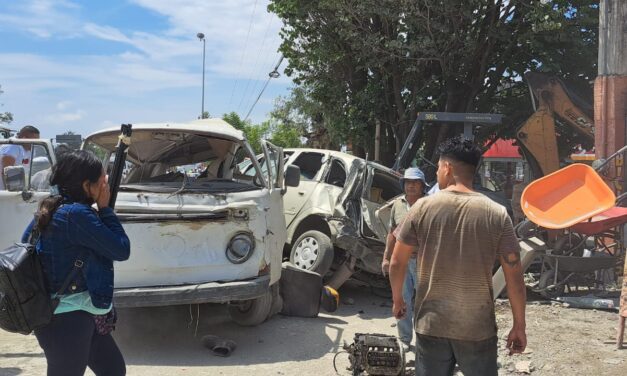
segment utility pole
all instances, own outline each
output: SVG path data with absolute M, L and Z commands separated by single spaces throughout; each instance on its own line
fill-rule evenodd
M 595 148 L 596 158 L 606 158 L 618 150 L 626 144 L 626 138 L 627 82 L 627 35 L 623 29 L 627 22 L 627 2 L 623 0 L 601 0 L 599 13 L 599 41 L 598 64 L 598 75 L 595 81 L 594 94 L 595 134 Z
M 197 36 L 199 40 L 203 42 L 203 59 L 202 80 L 202 99 L 201 114 L 200 119 L 204 119 L 204 113 L 205 115 L 204 107 L 205 101 L 204 103 L 205 82 L 205 47 L 206 43 L 205 36 L 203 33 L 198 33 Z
M 376 120 L 375 141 L 375 146 L 374 159 L 376 162 L 380 162 L 380 148 L 381 128 L 381 124 L 379 119 Z
M 627 22 L 627 1 L 621 0 L 601 0 L 599 11 L 599 36 L 598 75 L 595 81 L 594 94 L 595 129 L 595 150 L 596 158 L 606 158 L 626 144 L 627 138 L 627 37 L 625 26 Z M 619 316 L 619 326 L 617 338 L 617 347 L 622 349 L 625 324 L 627 315 L 627 265 L 627 259 L 624 268 L 622 289 Z M 625 177 L 625 163 L 626 159 L 623 154 L 623 164 L 620 168 L 622 176 Z M 625 181 L 623 181 L 623 192 L 627 189 Z

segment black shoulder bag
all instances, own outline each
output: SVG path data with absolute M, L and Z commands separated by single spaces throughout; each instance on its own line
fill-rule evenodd
M 59 302 L 58 296 L 63 294 L 83 264 L 82 260 L 76 260 L 72 270 L 53 299 L 48 293 L 41 263 L 35 247 L 39 239 L 39 231 L 34 227 L 27 243 L 16 243 L 0 252 L 0 328 L 10 332 L 28 335 L 34 330 L 45 326 L 51 322 L 53 313 Z

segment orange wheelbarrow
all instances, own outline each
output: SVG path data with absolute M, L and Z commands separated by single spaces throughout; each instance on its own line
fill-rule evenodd
M 554 298 L 561 295 L 574 283 L 578 288 L 582 283 L 590 289 L 601 287 L 605 288 L 605 281 L 610 270 L 616 266 L 619 254 L 624 249 L 622 233 L 618 228 L 627 222 L 627 208 L 617 207 L 615 194 L 591 166 L 581 164 L 574 164 L 530 183 L 523 193 L 521 199 L 522 210 L 530 221 L 544 228 L 563 231 L 562 236 L 557 239 L 552 249 L 542 256 L 542 267 L 536 291 L 547 298 Z

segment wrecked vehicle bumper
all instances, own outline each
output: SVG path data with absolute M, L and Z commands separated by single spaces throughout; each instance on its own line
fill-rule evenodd
M 123 288 L 114 290 L 114 305 L 120 308 L 133 307 L 146 307 L 190 304 L 213 303 L 226 303 L 231 301 L 255 299 L 263 295 L 268 291 L 270 284 L 270 275 L 264 275 L 256 278 L 242 281 L 222 282 L 213 282 L 176 286 L 149 287 L 133 288 Z
M 382 243 L 362 237 L 349 220 L 333 218 L 328 221 L 334 235 L 334 244 L 338 247 L 346 251 L 346 253 L 356 258 L 358 268 L 369 273 L 381 274 L 381 264 L 385 247 Z

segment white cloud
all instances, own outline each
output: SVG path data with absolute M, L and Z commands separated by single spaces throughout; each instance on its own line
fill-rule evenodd
M 62 102 L 58 102 L 56 106 L 58 110 L 63 111 L 67 110 L 72 104 L 72 102 L 70 101 L 60 101 Z
M 268 0 L 233 0 L 221 2 L 208 2 L 204 0 L 129 0 L 139 6 L 167 18 L 168 28 L 155 33 L 149 33 L 133 30 L 124 31 L 107 25 L 101 25 L 83 19 L 78 5 L 67 0 L 31 0 L 18 2 L 9 6 L 10 13 L 0 15 L 0 28 L 11 28 L 31 33 L 42 38 L 96 38 L 128 45 L 129 50 L 124 52 L 121 57 L 127 59 L 132 56 L 136 62 L 143 55 L 151 66 L 156 63 L 176 66 L 180 69 L 197 70 L 202 49 L 201 43 L 196 37 L 196 32 L 204 32 L 206 41 L 206 67 L 208 74 L 217 74 L 222 78 L 243 79 L 264 79 L 275 63 L 278 55 L 280 19 L 267 12 Z
M 73 112 L 59 113 L 51 114 L 46 117 L 46 121 L 54 125 L 58 125 L 65 124 L 69 122 L 73 122 L 81 120 L 85 116 L 86 112 L 82 110 L 77 110 Z
M 0 54 L 0 70 L 3 76 L 2 81 L 7 90 L 10 86 L 12 91 L 32 92 L 37 91 L 67 89 L 84 90 L 94 95 L 105 93 L 114 94 L 122 92 L 127 94 L 140 93 L 146 91 L 198 86 L 198 74 L 189 72 L 168 64 L 158 65 L 144 57 L 134 61 L 116 56 L 72 56 L 61 59 L 46 57 L 30 54 Z
M 166 26 L 160 30 L 145 31 L 133 28 L 133 23 L 118 28 L 89 19 L 89 2 L 83 8 L 68 0 L 20 0 L 5 6 L 0 16 L 0 30 L 27 33 L 38 38 L 47 38 L 46 43 L 63 43 L 66 38 L 74 38 L 72 44 L 89 43 L 96 38 L 123 47 L 114 54 L 87 55 L 75 49 L 73 53 L 42 54 L 35 50 L 25 53 L 11 53 L 0 46 L 0 81 L 4 90 L 3 100 L 16 117 L 18 123 L 25 121 L 41 125 L 50 132 L 67 130 L 64 123 L 73 123 L 82 133 L 107 125 L 138 121 L 190 120 L 200 109 L 202 43 L 195 37 L 198 31 L 206 35 L 206 77 L 207 109 L 214 115 L 235 110 L 246 113 L 278 58 L 280 20 L 266 11 L 268 0 L 258 0 L 253 14 L 255 0 L 208 1 L 204 0 L 128 0 L 147 11 L 158 14 L 166 20 Z M 273 80 L 252 115 L 253 119 L 268 109 L 273 85 L 285 88 L 287 83 L 284 77 Z
M 195 38 L 196 32 L 204 32 L 207 45 L 208 66 L 217 73 L 228 75 L 232 77 L 258 78 L 270 71 L 278 56 L 277 49 L 280 43 L 279 31 L 281 24 L 278 18 L 267 12 L 268 0 L 233 0 L 218 2 L 210 2 L 203 0 L 131 0 L 138 5 L 167 17 L 170 27 L 164 34 L 182 39 Z M 199 48 L 197 44 L 194 49 L 197 55 Z
M 86 33 L 101 39 L 119 42 L 126 43 L 132 42 L 121 32 L 117 29 L 112 27 L 106 26 L 101 26 L 96 24 L 90 23 L 86 23 L 83 28 Z
M 0 14 L 0 28 L 21 30 L 34 35 L 40 38 L 50 38 L 54 36 L 66 38 L 78 36 L 77 29 L 78 25 L 78 21 L 76 17 L 80 9 L 78 5 L 72 2 L 65 0 L 33 0 L 29 1 L 16 1 L 6 6 L 11 11 L 4 14 Z

